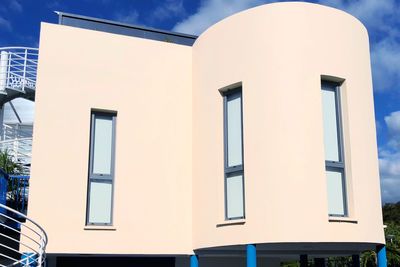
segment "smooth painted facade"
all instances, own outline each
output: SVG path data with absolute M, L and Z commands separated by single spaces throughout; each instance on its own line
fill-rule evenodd
M 49 237 L 48 254 L 163 255 L 183 256 L 176 261 L 176 266 L 185 265 L 193 251 L 200 255 L 200 263 L 212 261 L 204 266 L 212 266 L 227 257 L 237 254 L 242 259 L 235 262 L 240 266 L 247 244 L 257 244 L 257 255 L 274 264 L 301 254 L 326 255 L 352 255 L 385 243 L 382 220 L 368 35 L 364 26 L 351 15 L 335 9 L 309 3 L 279 3 L 261 6 L 238 13 L 214 25 L 197 38 L 193 46 L 182 45 L 46 23 L 42 23 L 36 102 L 29 212 L 46 230 Z M 86 223 L 90 149 L 91 115 L 94 110 L 116 114 L 112 226 L 90 225 Z M 344 160 L 346 216 L 328 216 L 328 187 L 326 171 L 321 81 L 336 82 L 340 87 L 340 110 Z M 227 221 L 226 210 L 226 176 L 231 177 L 226 165 L 224 149 L 227 129 L 224 117 L 224 95 L 241 86 L 242 159 L 243 183 L 243 215 Z
M 134 254 L 189 254 L 192 250 L 192 156 L 192 100 L 191 82 L 192 55 L 190 47 L 57 25 L 42 24 L 35 118 L 33 149 L 31 177 L 30 200 L 29 214 L 37 217 L 54 242 L 48 244 L 47 253 L 85 253 Z M 113 225 L 99 231 L 97 226 L 85 226 L 86 219 L 91 110 L 101 110 L 116 113 L 115 164 L 113 211 Z
M 193 47 L 193 226 L 193 241 L 195 249 L 245 243 L 337 242 L 354 242 L 377 243 L 384 242 L 381 209 L 369 49 L 367 30 L 358 20 L 344 12 L 318 5 L 301 3 L 278 3 L 254 8 L 234 15 L 214 25 L 198 38 Z M 224 207 L 223 160 L 223 114 L 220 91 L 228 90 L 229 86 L 241 82 L 243 98 L 243 116 L 245 197 L 246 219 L 243 225 L 215 227 L 224 221 L 223 213 Z M 334 81 L 344 79 L 341 89 L 341 107 L 346 168 L 348 215 L 344 219 L 356 222 L 330 222 L 328 215 L 327 181 L 325 171 L 325 163 L 321 82 L 321 75 L 323 80 Z

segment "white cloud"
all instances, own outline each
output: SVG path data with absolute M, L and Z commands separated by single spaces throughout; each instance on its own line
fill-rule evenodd
M 376 127 L 376 131 L 378 135 L 381 133 L 382 129 L 382 125 L 380 121 L 378 120 L 376 120 L 375 123 Z
M 22 5 L 20 4 L 18 0 L 0 0 L 3 1 L 0 5 L 0 30 L 7 31 L 9 32 L 12 31 L 12 26 L 8 18 L 7 17 L 9 16 L 10 12 L 16 12 L 20 13 L 24 10 L 23 9 Z
M 400 83 L 400 74 L 398 70 L 400 69 L 400 32 L 397 26 L 400 22 L 400 5 L 398 1 L 394 0 L 358 0 L 354 1 L 336 0 L 320 0 L 319 3 L 331 6 L 344 10 L 358 18 L 365 24 L 371 35 L 376 38 L 371 45 L 371 55 L 374 83 L 374 90 L 381 91 L 392 89 Z
M 11 12 L 16 12 L 20 13 L 23 11 L 23 7 L 20 3 L 20 0 L 1 0 L 0 8 L 0 12 L 7 14 L 7 13 L 13 11 Z
M 337 8 L 345 11 L 351 14 L 359 19 L 371 30 L 386 30 L 389 20 L 397 20 L 396 16 L 398 15 L 399 9 L 398 3 L 394 0 L 386 0 L 382 1 L 378 0 L 356 0 L 352 1 L 342 0 L 319 0 L 319 3 Z
M 228 16 L 238 12 L 267 2 L 268 1 L 256 0 L 203 0 L 197 12 L 182 21 L 178 23 L 174 26 L 173 31 L 175 31 L 190 34 L 198 35 L 201 33 L 211 25 Z
M 385 122 L 388 130 L 389 138 L 386 145 L 389 149 L 395 150 L 400 152 L 400 111 L 395 111 L 397 112 L 392 112 L 389 116 L 385 116 L 384 119 Z
M 59 0 L 55 0 L 51 1 L 47 1 L 46 6 L 47 8 L 55 11 L 59 11 L 67 8 L 66 7 L 66 6 L 62 4 L 61 4 Z
M 387 37 L 382 40 L 372 45 L 371 54 L 372 65 L 373 69 L 374 83 L 374 88 L 379 91 L 391 89 L 399 85 L 400 81 L 400 44 L 395 38 Z
M 140 15 L 138 11 L 134 9 L 132 10 L 126 10 L 115 13 L 114 19 L 121 22 L 132 24 L 139 24 L 139 18 L 141 18 L 141 21 L 145 21 L 147 25 L 150 25 L 157 21 L 163 21 L 167 19 L 184 16 L 187 13 L 183 5 L 183 0 L 166 0 L 159 4 L 149 15 L 140 17 Z
M 9 0 L 9 6 L 11 10 L 18 12 L 22 12 L 23 10 L 23 8 L 21 4 L 16 0 Z
M 380 154 L 379 165 L 380 169 L 382 198 L 383 202 L 396 202 L 400 201 L 400 152 L 393 152 L 386 150 L 381 150 L 379 154 Z
M 32 123 L 34 120 L 34 102 L 22 98 L 18 98 L 12 101 L 12 102 L 20 118 L 23 123 Z M 4 122 L 7 123 L 16 123 L 19 121 L 18 120 L 9 103 L 6 103 L 4 107 Z
M 400 135 L 400 111 L 394 111 L 396 112 L 392 112 L 389 116 L 385 116 L 384 119 L 390 133 L 394 135 Z
M 12 29 L 12 27 L 9 21 L 0 16 L 0 30 L 2 29 L 6 31 L 11 31 Z
M 344 0 L 319 0 L 318 3 L 334 7 L 345 11 L 360 19 L 367 27 L 371 35 L 377 37 L 371 45 L 371 55 L 374 84 L 375 91 L 382 91 L 392 89 L 400 83 L 400 30 L 396 27 L 400 22 L 400 2 L 393 0 L 356 0 L 352 1 Z M 211 25 L 232 14 L 264 3 L 277 2 L 274 0 L 203 0 L 199 8 L 196 13 L 181 21 L 174 26 L 173 31 L 198 35 L 200 34 Z
M 135 24 L 139 23 L 138 22 L 139 16 L 139 12 L 136 10 L 131 10 L 125 13 L 121 12 L 115 14 L 115 16 L 114 16 L 116 20 L 124 23 Z
M 334 7 L 345 11 L 360 19 L 370 30 L 388 31 L 398 35 L 400 32 L 387 25 L 390 22 L 399 21 L 400 9 L 398 2 L 395 0 L 386 0 L 382 1 L 374 0 L 357 0 L 353 1 L 341 0 L 319 0 L 318 3 Z M 214 23 L 234 13 L 259 5 L 279 1 L 275 0 L 203 0 L 197 12 L 186 19 L 175 25 L 174 30 L 188 33 L 199 34 Z
M 400 185 L 400 181 L 399 177 L 381 177 L 381 187 L 382 199 L 383 203 L 396 203 L 400 201 L 400 195 L 399 191 Z
M 183 4 L 183 0 L 166 0 L 163 4 L 159 5 L 153 12 L 150 18 L 150 20 L 155 21 L 162 21 L 171 18 L 178 17 L 182 17 L 186 15 L 186 11 Z
M 381 181 L 382 198 L 384 202 L 396 202 L 400 201 L 400 111 L 390 113 L 387 117 L 386 115 L 384 119 L 388 133 L 388 140 L 386 144 L 379 150 L 379 161 Z

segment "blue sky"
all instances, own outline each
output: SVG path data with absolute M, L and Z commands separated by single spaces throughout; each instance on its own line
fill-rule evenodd
M 236 12 L 259 5 L 278 1 L 263 0 L 145 0 L 16 0 L 0 0 L 0 47 L 7 46 L 39 46 L 40 21 L 57 23 L 57 17 L 54 10 L 119 21 L 198 35 L 209 26 L 221 19 Z M 383 202 L 395 202 L 400 201 L 400 0 L 316 0 L 307 2 L 313 2 L 331 6 L 344 10 L 360 19 L 368 29 L 370 36 L 371 55 L 374 87 L 375 111 L 377 130 L 382 196 Z M 15 100 L 15 104 L 23 120 L 28 121 L 32 120 L 32 105 L 28 102 Z M 15 119 L 7 106 L 6 111 L 9 120 Z

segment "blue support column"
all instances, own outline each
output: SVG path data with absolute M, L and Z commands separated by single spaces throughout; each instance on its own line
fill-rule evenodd
M 256 246 L 254 244 L 250 244 L 248 245 L 247 246 L 247 267 L 257 267 L 257 261 Z
M 190 260 L 190 267 L 198 267 L 199 265 L 198 260 L 198 256 L 196 255 L 191 255 Z
M 352 267 L 360 267 L 360 255 L 356 254 L 352 255 Z
M 325 258 L 315 258 L 314 261 L 315 266 L 318 267 L 325 267 L 326 265 Z
M 385 245 L 379 245 L 381 246 L 377 246 L 376 253 L 377 251 L 377 266 L 380 267 L 387 267 L 387 262 L 386 249 Z
M 300 267 L 308 267 L 308 257 L 305 253 L 304 255 L 300 255 Z

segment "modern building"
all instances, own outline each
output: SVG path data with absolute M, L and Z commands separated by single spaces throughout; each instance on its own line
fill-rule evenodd
M 378 249 L 380 267 L 384 265 L 384 232 L 382 219 L 368 34 L 366 28 L 355 18 L 340 10 L 311 3 L 288 2 L 264 5 L 235 14 L 215 24 L 198 37 L 62 13 L 58 25 L 42 23 L 35 100 L 35 117 L 28 215 L 42 225 L 49 238 L 47 248 L 48 266 L 247 266 L 280 266 L 281 261 L 300 260 L 303 267 L 312 259 L 316 266 L 325 266 L 327 257 L 352 255 L 354 267 L 359 265 L 359 254 L 364 250 Z

